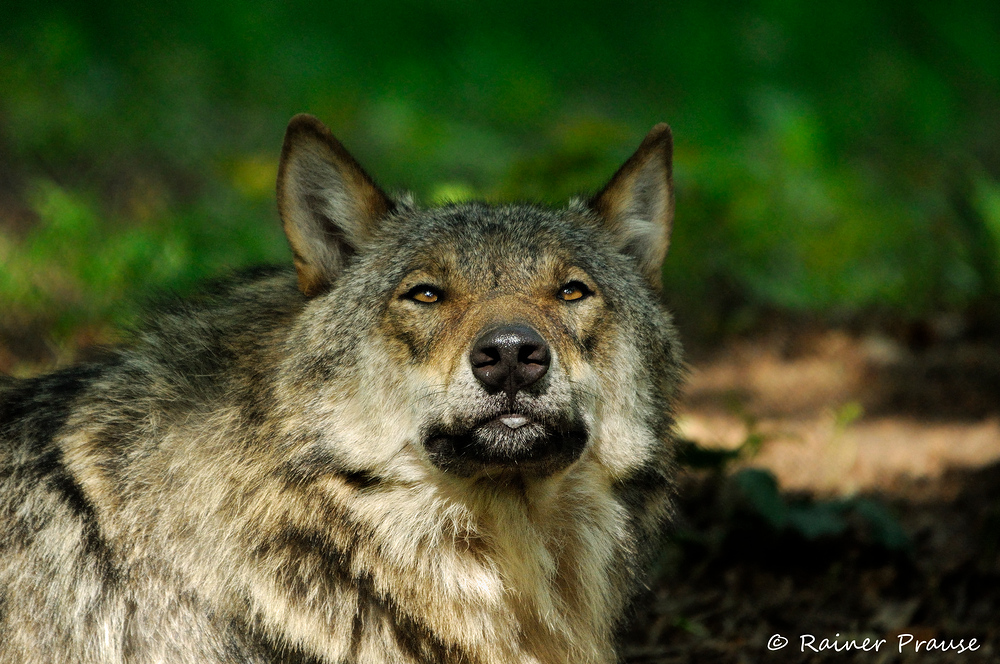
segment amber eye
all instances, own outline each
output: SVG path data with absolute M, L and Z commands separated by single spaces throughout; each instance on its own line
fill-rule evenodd
M 442 292 L 437 288 L 425 284 L 421 284 L 412 288 L 406 293 L 404 297 L 425 304 L 437 303 L 442 297 Z
M 571 281 L 563 286 L 559 291 L 557 295 L 562 301 L 573 301 L 582 299 L 592 294 L 592 292 L 584 283 L 577 281 Z

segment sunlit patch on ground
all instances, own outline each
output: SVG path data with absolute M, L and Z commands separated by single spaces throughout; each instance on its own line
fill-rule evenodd
M 907 365 L 923 361 L 885 338 L 853 338 L 839 331 L 809 334 L 790 352 L 787 344 L 771 338 L 736 341 L 694 363 L 680 420 L 681 435 L 708 448 L 736 449 L 751 437 L 760 439 L 760 452 L 744 462 L 773 471 L 783 489 L 842 496 L 874 491 L 893 493 L 916 480 L 937 479 L 948 469 L 975 468 L 1000 460 L 1000 395 L 992 415 L 973 402 L 964 416 L 961 411 L 963 395 L 951 393 L 940 410 L 933 409 L 934 392 L 943 389 L 933 374 L 902 385 L 896 375 Z M 911 403 L 893 410 L 901 395 L 911 402 L 922 386 L 928 393 L 915 408 Z M 985 353 L 978 368 L 984 372 L 993 358 Z

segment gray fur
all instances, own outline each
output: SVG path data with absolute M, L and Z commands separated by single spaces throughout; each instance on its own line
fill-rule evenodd
M 209 287 L 199 296 L 157 308 L 129 342 L 96 361 L 40 377 L 0 383 L 0 663 L 273 662 L 605 663 L 615 661 L 614 634 L 642 580 L 670 511 L 673 405 L 681 374 L 680 346 L 648 274 L 649 252 L 636 253 L 619 243 L 622 219 L 607 219 L 598 200 L 557 210 L 528 205 L 461 204 L 426 210 L 401 201 L 357 201 L 357 191 L 340 187 L 324 205 L 332 219 L 349 209 L 378 210 L 361 232 L 333 238 L 329 251 L 299 251 L 294 234 L 301 220 L 284 214 L 298 269 L 260 268 Z M 433 431 L 463 431 L 510 409 L 528 414 L 539 429 L 583 422 L 588 440 L 580 457 L 542 467 L 456 475 L 435 465 L 426 444 Z M 511 321 L 533 325 L 553 348 L 548 374 L 510 401 L 483 389 L 468 368 L 469 345 L 482 330 Z M 282 155 L 322 150 L 318 121 L 299 118 Z M 408 296 L 410 286 L 426 283 L 440 290 L 441 301 L 426 305 Z M 366 187 L 372 182 L 356 164 L 332 152 L 335 167 Z M 593 294 L 574 302 L 556 298 L 566 281 L 590 285 Z M 621 209 L 637 208 L 612 182 L 611 192 Z M 644 165 L 639 189 L 649 194 L 650 171 Z M 361 196 L 385 196 L 374 185 Z

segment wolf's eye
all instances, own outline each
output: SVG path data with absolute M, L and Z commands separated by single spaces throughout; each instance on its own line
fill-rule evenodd
M 425 284 L 421 284 L 412 288 L 406 293 L 404 297 L 425 304 L 437 303 L 442 297 L 442 292 L 437 288 Z
M 592 295 L 592 291 L 584 284 L 578 281 L 572 281 L 562 286 L 557 295 L 562 301 L 573 301 L 582 299 Z

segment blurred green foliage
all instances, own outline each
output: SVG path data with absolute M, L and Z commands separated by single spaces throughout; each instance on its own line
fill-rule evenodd
M 904 317 L 990 305 L 1000 293 L 1000 7 L 993 0 L 961 3 L 854 0 L 812 5 L 784 2 L 507 2 L 501 6 L 452 0 L 351 3 L 308 0 L 245 2 L 58 1 L 7 6 L 0 32 L 0 298 L 8 325 L 58 310 L 61 329 L 105 320 L 152 287 L 181 288 L 204 275 L 249 262 L 288 259 L 271 196 L 283 126 L 295 112 L 319 115 L 387 188 L 410 188 L 424 201 L 467 198 L 539 198 L 552 202 L 601 186 L 655 122 L 667 120 L 675 131 L 678 209 L 666 274 L 668 295 L 688 326 L 717 331 L 766 308 L 854 316 L 877 310 Z

